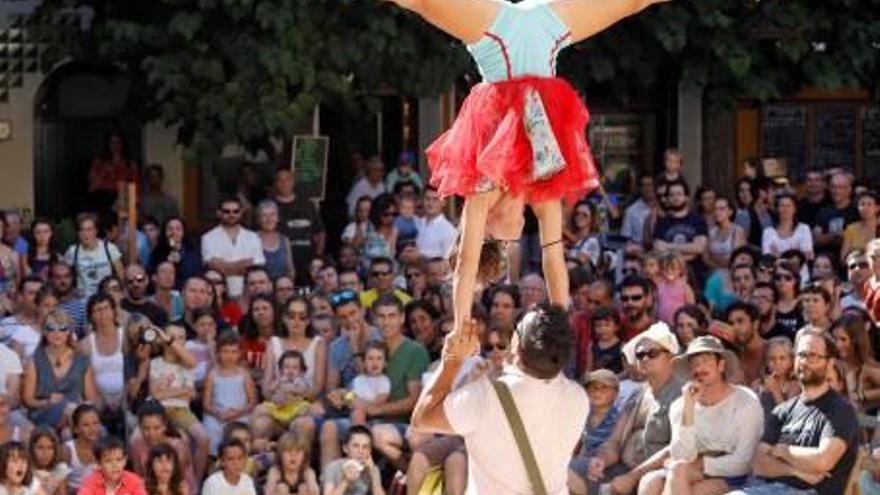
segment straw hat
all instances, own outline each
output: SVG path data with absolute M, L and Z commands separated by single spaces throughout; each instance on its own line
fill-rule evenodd
M 673 359 L 673 363 L 678 373 L 683 376 L 689 376 L 690 372 L 689 358 L 694 355 L 708 353 L 715 354 L 722 357 L 725 362 L 725 380 L 729 381 L 734 377 L 739 366 L 739 362 L 738 357 L 724 346 L 720 339 L 714 336 L 708 335 L 698 337 L 690 342 L 684 354 L 677 356 Z

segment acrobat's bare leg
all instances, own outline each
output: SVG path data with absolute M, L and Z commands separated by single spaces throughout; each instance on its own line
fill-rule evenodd
M 564 245 L 562 241 L 563 225 L 562 204 L 561 200 L 549 200 L 531 205 L 539 222 L 539 230 L 542 249 L 542 265 L 545 279 L 547 283 L 549 301 L 553 304 L 568 308 L 570 300 L 568 270 L 566 265 L 564 253 Z
M 475 194 L 466 198 L 462 215 L 460 228 L 461 236 L 458 256 L 453 277 L 453 287 L 454 327 L 456 331 L 462 328 L 463 322 L 470 320 L 482 247 L 485 237 L 487 221 L 490 209 L 497 203 L 502 194 L 497 188 L 487 192 Z

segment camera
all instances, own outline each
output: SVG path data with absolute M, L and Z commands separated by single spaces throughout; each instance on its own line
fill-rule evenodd
M 139 336 L 139 342 L 142 344 L 152 344 L 157 343 L 159 335 L 158 330 L 155 326 L 149 325 L 141 328 Z

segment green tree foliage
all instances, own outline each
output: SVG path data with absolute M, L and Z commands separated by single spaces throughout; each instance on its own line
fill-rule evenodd
M 264 147 L 270 137 L 287 136 L 309 119 L 316 102 L 369 105 L 370 96 L 390 91 L 419 96 L 439 94 L 465 74 L 476 75 L 463 46 L 413 16 L 378 0 L 155 0 L 148 2 L 109 0 L 44 0 L 32 19 L 33 28 L 47 46 L 45 64 L 50 65 L 66 57 L 98 59 L 125 68 L 139 84 L 142 117 L 181 125 L 180 140 L 198 155 L 211 155 L 225 143 L 240 143 L 252 148 Z M 774 99 L 808 84 L 831 89 L 846 86 L 874 88 L 879 77 L 878 50 L 880 46 L 880 4 L 875 0 L 682 0 L 654 7 L 573 48 L 561 59 L 561 73 L 583 88 L 595 83 L 611 89 L 618 102 L 635 101 L 646 89 L 684 79 L 704 87 L 712 102 L 730 103 L 740 96 Z M 70 12 L 87 13 L 88 22 Z

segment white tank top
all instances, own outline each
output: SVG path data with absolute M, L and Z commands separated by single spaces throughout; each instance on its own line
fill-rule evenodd
M 125 388 L 124 369 L 123 336 L 123 328 L 117 328 L 118 346 L 116 351 L 109 355 L 103 355 L 99 353 L 96 343 L 95 333 L 88 335 L 91 349 L 90 359 L 97 387 L 101 395 L 108 404 L 116 407 L 121 406 Z
M 70 468 L 71 470 L 68 479 L 68 483 L 73 490 L 73 494 L 79 489 L 85 479 L 93 472 L 96 467 L 96 464 L 83 464 L 81 460 L 79 459 L 76 447 L 75 440 L 69 440 L 65 443 L 70 453 Z
M 317 345 L 321 340 L 321 336 L 313 336 L 306 350 L 302 352 L 307 370 L 305 377 L 311 384 L 315 384 L 315 366 Z M 276 376 L 280 376 L 279 362 L 281 356 L 286 350 L 280 337 L 274 336 L 270 339 L 270 345 L 272 348 L 274 360 Z

